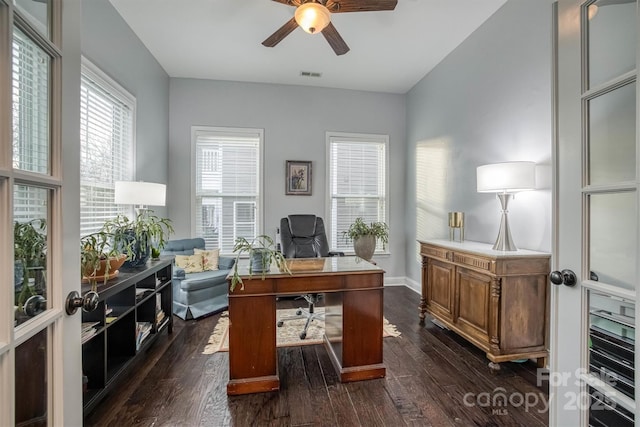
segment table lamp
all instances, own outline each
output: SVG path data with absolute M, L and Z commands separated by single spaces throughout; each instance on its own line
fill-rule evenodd
M 495 243 L 492 249 L 503 251 L 516 251 L 517 248 L 511 236 L 508 220 L 508 204 L 513 195 L 517 192 L 535 189 L 535 162 L 508 162 L 484 165 L 477 168 L 477 192 L 494 192 L 500 201 L 502 210 L 501 222 L 498 235 Z
M 165 206 L 166 198 L 166 184 L 138 181 L 115 181 L 115 204 L 125 204 L 136 205 L 136 212 L 138 215 L 148 210 L 147 206 Z

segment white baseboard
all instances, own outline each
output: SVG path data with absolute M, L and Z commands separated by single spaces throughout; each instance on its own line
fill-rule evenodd
M 384 282 L 384 286 L 404 286 L 413 291 L 421 295 L 421 284 L 407 277 L 385 277 Z

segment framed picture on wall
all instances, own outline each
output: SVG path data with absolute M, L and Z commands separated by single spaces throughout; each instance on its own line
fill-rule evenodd
M 312 161 L 306 161 L 286 160 L 286 184 L 285 195 L 312 195 L 312 186 L 311 188 L 312 180 Z

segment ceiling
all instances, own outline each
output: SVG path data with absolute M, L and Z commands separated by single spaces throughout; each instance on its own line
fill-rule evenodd
M 395 11 L 363 12 L 332 14 L 332 22 L 351 49 L 347 54 L 337 57 L 321 34 L 310 35 L 298 28 L 274 48 L 266 48 L 260 43 L 294 16 L 295 7 L 267 0 L 109 0 L 119 13 L 171 77 L 302 85 L 395 93 L 405 93 L 499 8 L 507 0 L 399 0 Z M 321 77 L 302 77 L 301 72 L 321 73 Z

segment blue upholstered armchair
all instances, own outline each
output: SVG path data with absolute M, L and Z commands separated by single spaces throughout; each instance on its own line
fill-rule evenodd
M 219 256 L 219 270 L 187 273 L 181 268 L 174 267 L 174 276 L 172 281 L 173 291 L 173 314 L 185 320 L 194 319 L 219 312 L 228 308 L 228 288 L 226 277 L 234 265 L 235 258 Z M 201 238 L 188 238 L 190 239 L 169 240 L 161 254 L 166 255 L 194 255 L 194 249 L 205 249 L 205 241 Z

